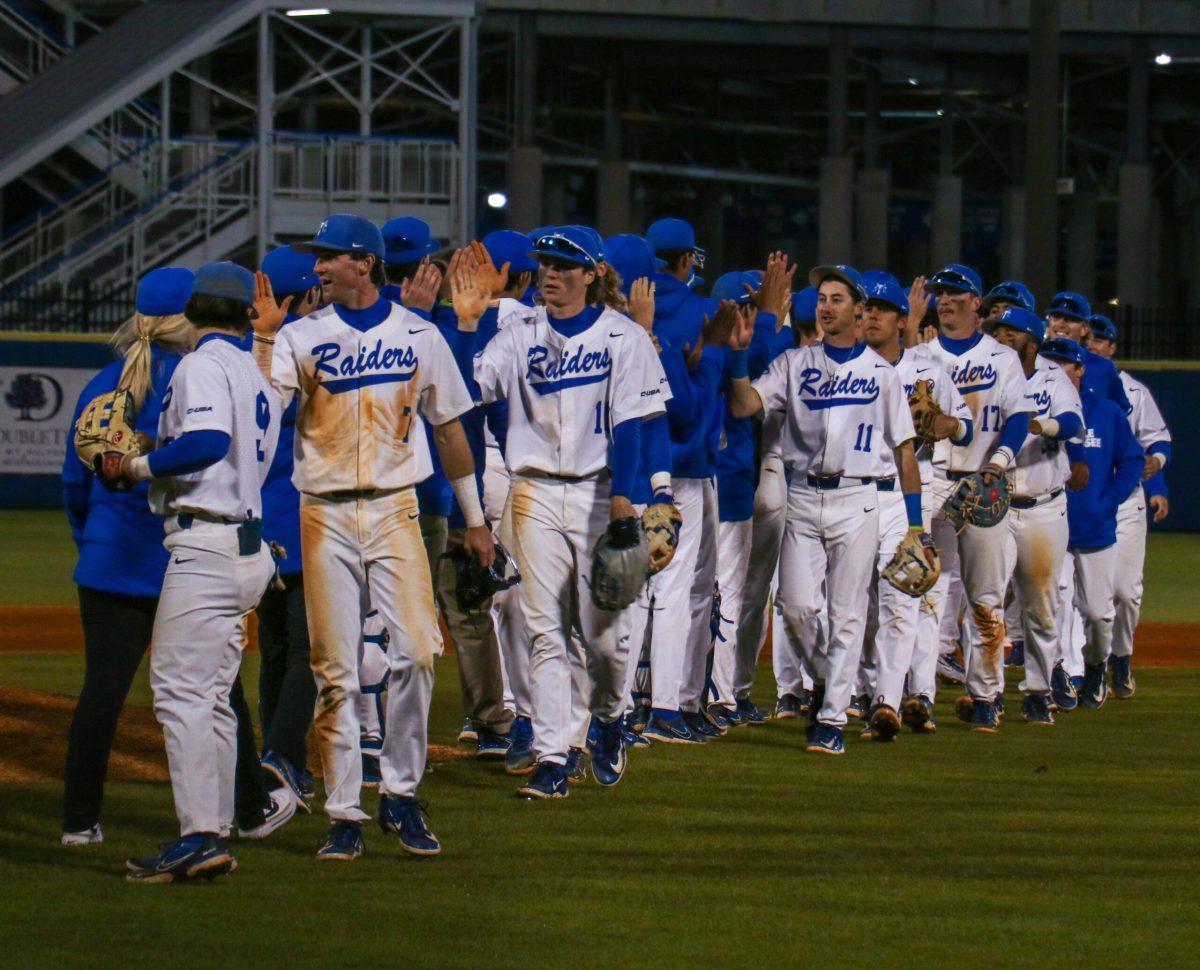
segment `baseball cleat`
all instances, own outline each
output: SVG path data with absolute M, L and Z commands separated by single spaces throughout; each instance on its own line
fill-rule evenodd
M 196 878 L 212 879 L 232 871 L 236 866 L 235 860 L 226 847 L 213 833 L 194 833 L 163 845 L 158 853 L 152 856 L 127 860 L 127 881 L 149 884 L 160 884 Z
M 298 773 L 289 759 L 275 750 L 269 750 L 264 753 L 260 763 L 265 772 L 277 780 L 280 786 L 288 788 L 292 792 L 298 810 L 307 814 L 311 812 L 312 786 L 312 776 L 307 770 Z M 307 780 L 308 787 L 307 794 L 305 788 L 305 780 Z
M 1112 692 L 1119 699 L 1128 699 L 1135 695 L 1136 685 L 1131 670 L 1131 656 L 1109 656 L 1109 666 L 1112 676 Z
M 1081 675 L 1071 675 L 1069 678 L 1071 685 L 1077 692 L 1084 686 L 1084 677 Z
M 937 728 L 933 716 L 933 704 L 927 697 L 920 695 L 907 699 L 902 706 L 902 721 L 915 733 L 935 733 Z
M 842 728 L 818 722 L 814 727 L 805 749 L 808 753 L 820 753 L 830 755 L 844 755 L 843 733 Z
M 1024 698 L 1021 708 L 1022 717 L 1028 723 L 1039 726 L 1053 726 L 1055 721 L 1049 705 L 1049 698 L 1047 694 L 1041 693 L 1031 693 Z
M 267 805 L 261 810 L 261 816 L 254 825 L 244 827 L 239 824 L 238 831 L 239 838 L 255 840 L 264 839 L 289 821 L 296 814 L 297 800 L 289 787 L 282 786 L 269 792 Z
M 583 782 L 587 780 L 587 754 L 583 748 L 572 746 L 568 752 L 566 766 L 568 781 L 573 782 Z
M 685 722 L 694 736 L 707 740 L 719 739 L 723 734 L 706 715 L 696 712 L 683 711 L 682 715 Z
M 972 704 L 971 731 L 979 733 L 998 733 L 999 727 L 996 708 L 994 700 L 987 700 L 975 699 Z
M 360 822 L 348 820 L 335 820 L 331 826 L 325 842 L 315 855 L 319 861 L 351 861 L 361 856 L 365 850 Z
M 503 759 L 511 743 L 509 735 L 497 733 L 488 728 L 479 728 L 477 732 L 476 751 L 476 757 L 480 759 Z
M 361 773 L 362 779 L 361 783 L 363 788 L 372 789 L 377 789 L 382 781 L 380 762 L 380 758 L 363 750 L 361 756 L 362 766 Z
M 542 800 L 568 797 L 569 791 L 567 772 L 564 766 L 548 762 L 539 762 L 530 780 L 520 787 L 516 793 L 518 797 L 531 800 Z
M 813 687 L 811 693 L 807 715 L 810 728 L 817 723 L 818 716 L 824 704 L 826 689 L 824 683 Z
M 505 769 L 508 774 L 517 775 L 524 775 L 533 772 L 536 762 L 536 756 L 533 750 L 533 735 L 530 717 L 518 716 L 513 721 L 508 735 L 509 745 L 504 754 Z
M 462 744 L 475 743 L 478 739 L 478 734 L 477 729 L 473 721 L 470 717 L 466 717 L 460 730 L 457 736 L 458 743 Z
M 381 795 L 379 818 L 380 829 L 386 834 L 394 834 L 398 836 L 402 849 L 412 855 L 427 857 L 439 855 L 442 846 L 425 821 L 426 809 L 415 797 L 386 795 Z
M 65 846 L 74 846 L 97 845 L 103 843 L 103 836 L 100 825 L 96 824 L 87 829 L 78 831 L 61 833 L 61 844 Z
M 861 719 L 865 719 L 868 715 L 871 707 L 869 695 L 864 693 L 852 696 L 850 704 L 846 710 L 846 716 Z
M 794 694 L 786 693 L 777 699 L 774 715 L 775 719 L 794 719 L 799 717 L 801 712 L 801 701 Z
M 592 723 L 600 725 L 591 757 L 593 776 L 600 785 L 606 787 L 615 786 L 622 778 L 626 765 L 626 757 L 623 740 L 623 729 L 620 719 L 605 723 L 596 718 Z
M 767 719 L 767 715 L 752 702 L 749 697 L 737 698 L 737 714 L 742 724 L 750 726 L 761 726 Z
M 800 716 L 807 716 L 810 712 L 813 700 L 813 691 L 808 689 L 802 689 L 800 697 L 799 712 Z
M 691 744 L 702 743 L 703 739 L 697 737 L 693 734 L 679 711 L 669 711 L 653 707 L 648 723 L 642 733 L 643 738 L 668 743 Z
M 707 712 L 708 718 L 721 733 L 725 734 L 734 724 L 730 717 L 731 712 L 729 708 L 719 704 L 713 704 L 708 707 Z
M 1108 691 L 1106 663 L 1101 662 L 1096 664 L 1085 664 L 1085 676 L 1080 698 L 1085 707 L 1092 709 L 1097 709 L 1103 706 L 1107 698 Z
M 650 716 L 651 708 L 643 704 L 639 704 L 634 707 L 628 716 L 628 722 L 627 729 L 641 735 L 647 724 Z
M 1078 694 L 1060 661 L 1053 668 L 1051 680 L 1051 699 L 1054 708 L 1060 711 L 1069 711 L 1075 709 L 1078 705 Z
M 1013 641 L 1011 649 L 1005 662 L 1006 666 L 1025 666 L 1025 646 L 1023 640 Z
M 969 696 L 964 695 L 959 697 L 955 701 L 955 714 L 957 718 L 965 723 L 972 723 L 974 708 L 974 700 Z
M 955 653 L 939 655 L 936 666 L 936 673 L 945 683 L 954 684 L 965 684 L 965 669 Z
M 886 704 L 878 704 L 871 709 L 868 724 L 871 733 L 869 739 L 877 741 L 891 741 L 898 735 L 901 725 L 900 718 L 892 707 Z
M 996 712 L 997 720 L 998 721 L 1005 716 L 1006 710 L 1005 701 L 1003 692 L 996 694 L 993 701 Z
M 622 719 L 623 727 L 623 743 L 626 750 L 635 749 L 647 748 L 651 746 L 651 740 L 643 738 L 641 734 L 634 731 L 632 725 L 632 714 L 628 714 Z

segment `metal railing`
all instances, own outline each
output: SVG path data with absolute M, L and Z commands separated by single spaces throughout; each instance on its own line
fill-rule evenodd
M 1112 315 L 1118 324 L 1120 336 L 1118 356 L 1124 360 L 1177 360 L 1200 361 L 1200 307 L 1177 310 L 1162 307 L 1118 307 Z
M 57 284 L 40 284 L 29 288 L 14 296 L 0 296 L 0 329 L 7 330 L 41 332 L 112 332 L 135 311 L 133 289 L 125 285 L 112 289 L 101 289 L 88 279 L 65 287 Z
M 283 198 L 326 199 L 329 203 L 340 201 L 427 203 L 449 203 L 455 198 L 457 151 L 454 142 L 336 135 L 312 135 L 300 133 L 276 133 L 273 145 L 274 193 Z

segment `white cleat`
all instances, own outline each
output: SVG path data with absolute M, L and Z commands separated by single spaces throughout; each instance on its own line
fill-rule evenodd
M 76 832 L 62 832 L 61 837 L 61 844 L 65 846 L 73 846 L 96 845 L 103 843 L 103 837 L 99 822 L 89 829 Z
M 259 824 L 250 828 L 239 828 L 239 838 L 257 840 L 264 839 L 281 827 L 294 816 L 297 807 L 296 800 L 290 788 L 280 787 L 270 792 L 269 803 Z

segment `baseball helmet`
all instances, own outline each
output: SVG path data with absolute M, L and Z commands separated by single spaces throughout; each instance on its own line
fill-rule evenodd
M 1025 309 L 1036 314 L 1036 303 L 1032 293 L 1026 285 L 1018 281 L 1004 281 L 993 287 L 983 299 L 982 312 L 986 315 L 993 304 L 999 301 L 1007 302 Z
M 520 582 L 521 577 L 515 563 L 499 541 L 494 542 L 494 559 L 491 567 L 483 568 L 474 555 L 461 546 L 442 554 L 441 558 L 447 560 L 455 571 L 456 586 L 455 591 L 456 602 L 460 610 L 465 613 L 475 612 L 485 605 L 495 593 L 505 590 Z

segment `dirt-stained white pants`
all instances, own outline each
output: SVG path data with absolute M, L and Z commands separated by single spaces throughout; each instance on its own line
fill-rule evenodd
M 1089 665 L 1106 663 L 1112 651 L 1113 634 L 1115 614 L 1114 595 L 1115 575 L 1120 562 L 1118 546 L 1114 545 L 1096 549 L 1071 549 L 1074 565 L 1074 584 L 1073 599 L 1075 608 L 1081 617 L 1085 639 L 1083 650 L 1083 661 Z
M 442 651 L 428 560 L 419 525 L 417 499 L 410 487 L 365 498 L 336 499 L 302 494 L 300 516 L 312 665 L 318 688 L 315 722 L 327 791 L 325 810 L 331 819 L 362 820 L 370 817 L 360 808 L 361 778 L 360 727 L 358 713 L 360 643 L 368 607 L 377 610 L 387 636 L 388 681 L 385 736 L 380 757 L 381 794 L 414 796 L 426 766 L 429 710 L 436 658 Z
M 1115 573 L 1114 587 L 1115 613 L 1111 651 L 1112 655 L 1120 657 L 1132 655 L 1134 633 L 1139 622 L 1143 590 L 1143 577 L 1148 526 L 1146 513 L 1147 500 L 1140 484 L 1118 510 L 1116 547 L 1118 562 Z
M 745 669 L 747 665 L 739 650 L 739 634 L 743 620 L 743 602 L 750 570 L 753 520 L 719 522 L 717 555 L 721 613 L 714 651 L 712 676 L 716 694 L 715 702 L 730 709 L 736 705 L 737 685 L 742 682 L 747 695 L 753 682 L 753 668 L 757 655 L 757 643 L 749 662 L 749 672 Z M 758 630 L 762 629 L 762 616 L 757 621 Z M 765 615 L 765 609 L 760 609 L 760 613 Z

